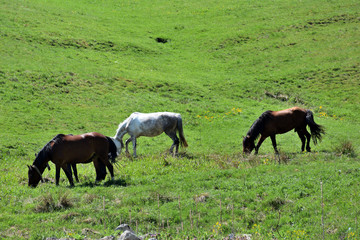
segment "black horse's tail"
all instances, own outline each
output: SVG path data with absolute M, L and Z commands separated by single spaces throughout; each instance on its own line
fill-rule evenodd
M 111 138 L 110 137 L 106 137 L 109 143 L 109 157 L 112 163 L 115 163 L 116 162 L 115 159 L 117 156 L 117 148 L 115 144 Z
M 180 141 L 180 143 L 182 147 L 188 147 L 188 145 L 185 138 L 183 130 L 182 121 L 182 120 L 181 116 L 180 116 L 177 121 L 177 129 L 179 133 Z
M 313 113 L 309 110 L 307 110 L 306 115 L 306 122 L 309 127 L 310 127 L 311 135 L 313 141 L 316 146 L 318 140 L 321 141 L 322 139 L 322 135 L 325 134 L 325 130 L 323 126 L 316 124 L 313 117 Z

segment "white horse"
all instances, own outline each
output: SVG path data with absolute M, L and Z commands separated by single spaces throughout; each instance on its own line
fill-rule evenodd
M 130 136 L 130 138 L 126 140 L 126 153 L 129 153 L 128 149 L 128 145 L 131 140 L 133 144 L 133 154 L 136 158 L 136 138 L 141 136 L 154 137 L 159 135 L 164 132 L 173 140 L 173 144 L 170 148 L 170 153 L 173 153 L 173 149 L 175 146 L 175 154 L 178 153 L 179 143 L 184 147 L 187 147 L 188 145 L 185 139 L 183 131 L 181 114 L 169 112 L 145 113 L 141 113 L 135 112 L 130 115 L 126 120 L 119 124 L 116 134 L 113 139 L 117 147 L 118 154 L 120 154 L 122 149 L 124 146 L 122 139 L 127 132 Z M 177 130 L 179 133 L 180 141 L 176 134 Z

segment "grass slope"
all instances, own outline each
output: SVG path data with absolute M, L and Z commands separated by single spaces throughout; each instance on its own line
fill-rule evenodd
M 360 151 L 359 122 L 360 4 L 356 1 L 232 1 L 87 1 L 41 1 L 3 0 L 0 12 L 0 130 L 1 206 L 0 236 L 4 238 L 28 238 L 39 239 L 49 236 L 83 238 L 97 238 L 112 233 L 119 222 L 131 222 L 134 229 L 137 222 L 139 233 L 160 232 L 162 237 L 183 238 L 190 236 L 222 238 L 230 233 L 251 233 L 255 239 L 284 238 L 333 238 L 359 238 L 358 222 L 359 180 L 358 155 Z M 121 166 L 116 172 L 116 181 L 93 186 L 94 172 L 91 164 L 80 167 L 81 182 L 74 189 L 68 189 L 65 177 L 59 188 L 50 183 L 32 189 L 26 188 L 27 172 L 26 164 L 31 164 L 34 154 L 56 134 L 96 131 L 113 137 L 119 122 L 134 112 L 174 111 L 182 114 L 186 139 L 190 146 L 175 160 L 164 153 L 171 143 L 167 136 L 139 139 L 138 159 L 132 161 L 124 157 L 118 158 Z M 269 139 L 261 147 L 259 157 L 243 158 L 241 140 L 255 119 L 267 109 L 279 110 L 295 105 L 311 109 L 315 114 L 315 121 L 325 126 L 327 131 L 322 143 L 313 147 L 315 154 L 299 153 L 300 141 L 294 132 L 277 137 L 283 164 L 278 165 Z M 45 172 L 46 178 L 53 179 L 55 172 Z M 319 183 L 323 183 L 322 198 Z

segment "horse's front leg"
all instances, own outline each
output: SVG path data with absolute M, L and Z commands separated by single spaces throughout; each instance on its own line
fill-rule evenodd
M 129 154 L 128 145 L 131 140 L 132 142 L 132 137 L 131 137 L 127 139 L 125 143 L 125 153 L 128 154 Z
M 106 160 L 103 160 L 103 162 L 107 167 L 109 171 L 111 176 L 111 180 L 114 180 L 114 173 L 113 166 L 109 161 L 107 158 L 103 158 Z
M 133 155 L 136 159 L 137 156 L 136 154 L 136 150 L 137 142 L 136 137 L 133 137 L 132 144 L 133 142 L 133 149 L 134 153 L 133 151 Z
M 71 171 L 70 166 L 71 165 L 64 165 L 66 166 L 62 166 L 62 168 L 66 175 L 69 181 L 70 185 L 71 186 L 72 186 L 73 188 L 74 184 Z
M 276 134 L 270 136 L 272 143 L 274 149 L 276 154 L 278 154 L 279 153 L 277 149 L 277 145 L 275 135 Z
M 259 154 L 258 153 L 258 151 L 260 147 L 263 142 L 267 137 L 265 137 L 261 135 L 259 140 L 255 148 L 255 155 Z
M 96 173 L 96 177 L 95 184 L 96 184 L 101 181 L 105 179 L 106 173 L 106 168 L 104 164 L 97 158 L 96 157 L 93 161 L 93 162 L 95 169 Z
M 56 174 L 55 179 L 56 177 L 56 185 L 58 186 L 59 185 L 60 173 L 60 166 L 56 165 Z

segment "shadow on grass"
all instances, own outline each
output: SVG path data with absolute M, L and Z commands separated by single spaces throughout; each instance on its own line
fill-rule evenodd
M 98 183 L 92 182 L 86 182 L 80 185 L 77 186 L 81 187 L 91 187 L 102 186 L 102 185 L 106 187 L 114 186 L 118 186 L 125 187 L 128 185 L 125 179 L 118 179 L 114 180 L 110 180 L 103 182 Z
M 118 179 L 114 180 L 109 180 L 104 183 L 105 188 L 106 187 L 113 186 L 121 186 L 126 187 L 128 185 L 125 179 Z

